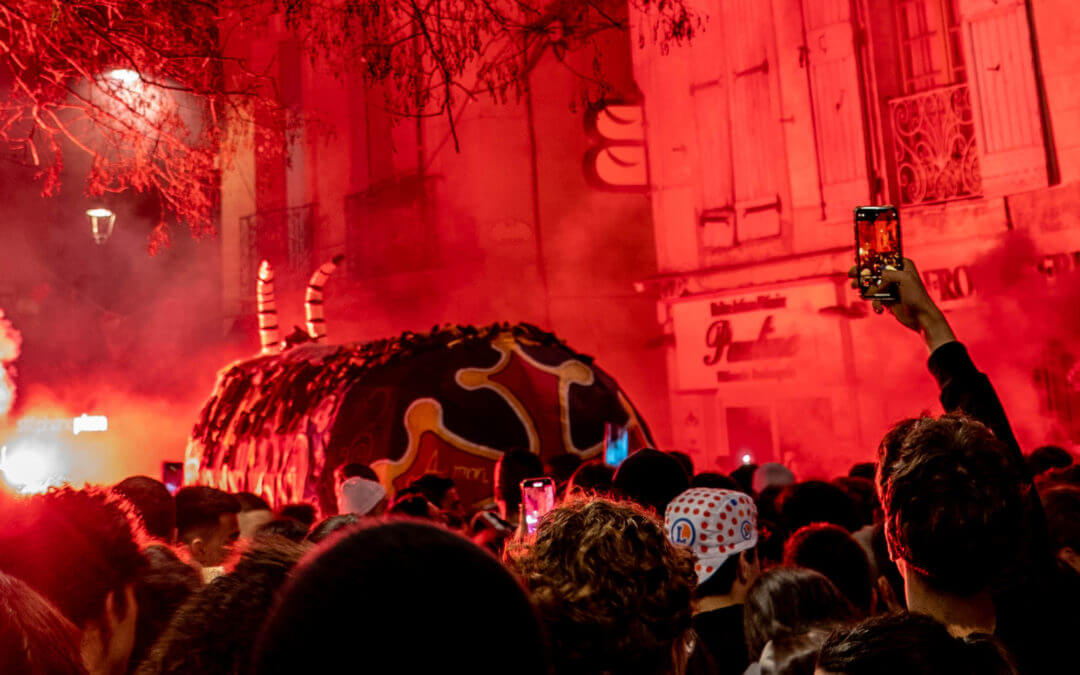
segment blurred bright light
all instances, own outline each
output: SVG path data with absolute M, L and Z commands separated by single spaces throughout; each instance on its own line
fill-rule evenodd
M 0 469 L 7 483 L 24 495 L 43 492 L 52 486 L 63 483 L 57 448 L 34 441 L 22 441 L 10 448 L 6 446 L 0 448 Z
M 73 419 L 73 434 L 78 435 L 83 432 L 101 432 L 108 431 L 108 418 L 103 415 L 95 415 L 91 416 L 84 413 L 82 415 Z
M 752 457 L 748 452 L 747 454 L 743 454 L 741 460 L 744 465 L 748 465 L 752 463 Z
M 113 69 L 105 73 L 105 76 L 110 79 L 120 82 L 126 85 L 131 85 L 140 81 L 141 77 L 138 72 L 130 69 Z
M 93 218 L 104 218 L 109 217 L 114 215 L 112 211 L 106 208 L 99 207 L 97 208 L 88 209 L 86 212 L 87 215 Z

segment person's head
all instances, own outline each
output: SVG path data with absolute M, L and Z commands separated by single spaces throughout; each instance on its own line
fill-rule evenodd
M 257 675 L 344 672 L 355 667 L 365 654 L 389 654 L 406 658 L 409 672 L 465 672 L 483 675 L 512 671 L 529 675 L 548 674 L 548 659 L 540 625 L 526 594 L 515 577 L 487 552 L 449 530 L 420 523 L 400 521 L 356 528 L 324 542 L 300 563 L 265 623 L 256 647 L 253 672 Z
M 96 489 L 77 490 L 66 487 L 6 505 L 0 515 L 0 570 L 20 579 L 51 602 L 82 631 L 82 656 L 87 667 L 115 672 L 125 667 L 134 644 L 138 609 L 134 586 L 145 561 L 136 539 L 137 523 L 127 503 L 115 495 Z
M 80 637 L 78 628 L 60 613 L 54 606 L 19 579 L 0 572 L 0 672 L 24 675 L 87 675 L 80 654 Z
M 1037 476 L 1051 470 L 1069 467 L 1074 463 L 1073 457 L 1068 451 L 1061 447 L 1053 445 L 1046 445 L 1037 448 L 1030 453 L 1026 459 L 1030 471 L 1033 476 Z
M 173 497 L 162 482 L 146 476 L 132 476 L 115 485 L 112 489 L 129 502 L 142 522 L 144 530 L 149 536 L 167 543 L 173 543 L 176 533 L 176 512 Z
M 261 625 L 273 607 L 275 596 L 307 548 L 283 538 L 257 538 L 249 550 L 242 554 L 233 571 L 217 578 L 194 594 L 179 610 L 138 672 L 159 675 L 194 673 L 202 675 L 227 675 L 250 672 L 252 650 Z M 314 670 L 299 669 L 292 672 L 319 672 Z
M 187 548 L 192 560 L 202 567 L 218 566 L 224 563 L 239 535 L 238 514 L 241 506 L 235 496 L 209 486 L 185 486 L 176 493 L 177 525 L 179 539 Z
M 599 496 L 610 494 L 612 485 L 615 469 L 598 460 L 594 460 L 583 464 L 574 472 L 569 481 L 566 491 L 567 497 Z
M 671 544 L 689 550 L 695 558 L 694 568 L 697 579 L 695 597 L 730 596 L 735 603 L 741 602 L 746 591 L 760 573 L 760 564 L 757 556 L 758 530 L 756 505 L 748 495 L 735 491 L 705 488 L 692 488 L 680 494 L 671 502 L 665 512 L 664 527 Z
M 1061 564 L 1080 574 L 1080 488 L 1066 485 L 1049 488 L 1041 495 L 1045 512 L 1052 550 Z
M 952 637 L 944 626 L 928 616 L 905 613 L 897 613 L 870 618 L 851 628 L 836 631 L 826 641 L 819 652 L 815 675 L 909 675 L 916 672 L 922 675 L 1015 675 L 1016 670 L 1003 650 L 993 639 L 985 636 L 960 639 Z
M 860 526 L 864 527 L 879 521 L 881 517 L 880 502 L 872 479 L 845 477 L 840 477 L 833 480 L 832 484 L 841 489 L 850 497 L 856 508 Z
M 804 632 L 783 634 L 768 642 L 762 650 L 759 662 L 761 675 L 813 675 L 819 650 L 830 634 L 829 630 L 814 628 Z
M 360 516 L 368 515 L 373 516 L 381 515 L 385 510 L 388 502 L 385 488 L 378 482 L 359 477 L 349 477 L 338 488 L 337 500 L 339 513 L 346 514 L 354 514 Z M 412 489 L 400 491 L 399 496 L 408 493 L 414 493 Z
M 494 500 L 504 518 L 513 519 L 517 517 L 522 501 L 520 486 L 521 481 L 531 478 L 540 477 L 544 475 L 543 465 L 539 457 L 535 454 L 523 449 L 512 449 L 502 454 L 495 466 L 493 487 L 494 493 Z
M 829 626 L 853 620 L 856 615 L 851 605 L 831 581 L 818 572 L 804 568 L 778 567 L 763 573 L 751 586 L 746 596 L 743 614 L 743 627 L 748 653 L 753 661 L 759 656 L 767 643 L 783 636 L 800 634 L 815 627 Z
M 730 476 L 715 472 L 704 472 L 694 475 L 691 479 L 691 488 L 711 488 L 739 491 L 738 485 Z
M 275 516 L 272 510 L 265 500 L 251 492 L 239 492 L 234 495 L 241 506 L 238 515 L 238 525 L 241 538 L 247 541 L 253 539 L 258 529 L 263 525 L 273 520 Z
M 314 543 L 320 543 L 334 534 L 339 531 L 357 524 L 362 521 L 356 514 L 348 513 L 334 516 L 328 518 L 315 525 L 307 535 L 307 541 Z
M 875 481 L 877 467 L 875 462 L 861 462 L 853 465 L 848 473 L 848 477 L 855 478 L 863 478 L 871 481 Z
M 884 530 L 884 523 L 879 523 L 874 526 L 870 540 L 874 563 L 878 573 L 878 577 L 875 581 L 875 586 L 877 590 L 880 603 L 887 605 L 892 602 L 897 610 L 906 608 L 904 581 L 896 564 L 890 557 Z
M 753 495 L 753 478 L 758 468 L 757 464 L 751 463 L 749 464 L 742 464 L 736 468 L 730 473 L 730 477 L 739 485 L 738 490 L 746 494 Z
M 860 528 L 861 524 L 856 505 L 848 494 L 840 488 L 823 481 L 807 481 L 791 485 L 783 489 L 776 502 L 783 526 L 791 533 L 806 525 L 821 522 L 836 524 L 851 532 Z
M 618 495 L 634 502 L 662 517 L 670 501 L 690 487 L 689 478 L 679 461 L 667 453 L 647 448 L 638 451 L 626 458 L 617 468 L 613 481 L 613 488 Z
M 150 545 L 143 550 L 148 564 L 140 574 L 136 583 L 136 596 L 139 610 L 136 628 L 136 638 L 130 661 L 132 666 L 140 664 L 148 654 L 150 648 L 166 628 L 174 614 L 190 595 L 197 591 L 202 585 L 201 577 L 195 569 L 181 561 L 170 548 L 160 545 Z
M 429 473 L 413 481 L 412 485 L 441 511 L 460 520 L 464 519 L 466 514 L 462 503 L 452 479 L 438 474 Z
M 311 527 L 316 521 L 318 514 L 316 507 L 312 504 L 308 503 L 294 503 L 283 506 L 276 515 L 280 518 L 290 518 L 299 522 L 307 529 Z
M 783 488 L 795 483 L 795 477 L 791 470 L 781 464 L 773 462 L 769 462 L 757 467 L 753 475 L 752 486 L 754 494 L 759 494 L 764 490 L 771 487 L 776 487 Z
M 852 605 L 865 617 L 873 613 L 875 604 L 874 581 L 871 577 L 869 560 L 864 550 L 846 530 L 835 525 L 823 523 L 802 527 L 792 535 L 785 544 L 783 562 L 785 566 L 808 568 L 820 572 L 836 585 Z
M 387 511 L 388 516 L 426 520 L 436 523 L 445 523 L 444 517 L 437 507 L 421 494 L 408 494 L 394 501 Z
M 1018 466 L 1010 460 L 1002 443 L 984 425 L 962 416 L 947 415 L 937 418 L 926 417 L 904 424 L 907 431 L 900 442 L 892 445 L 893 452 L 882 458 L 879 472 L 887 476 L 882 500 L 885 517 L 885 531 L 891 557 L 896 560 L 910 595 L 913 578 L 936 590 L 963 598 L 1002 587 L 1030 548 L 1027 541 L 1027 490 Z
M 281 537 L 296 543 L 304 541 L 307 535 L 309 528 L 299 521 L 292 518 L 282 517 L 278 517 L 259 527 L 256 532 L 255 539 L 270 537 Z
M 562 453 L 549 458 L 545 462 L 545 474 L 551 477 L 557 486 L 564 487 L 578 468 L 582 467 L 583 461 L 579 455 L 571 453 Z
M 692 458 L 687 453 L 679 451 L 668 451 L 668 454 L 677 459 L 689 478 L 695 475 L 695 469 Z
M 366 464 L 360 463 L 346 463 L 336 468 L 334 472 L 335 481 L 335 485 L 339 485 L 349 478 L 356 477 L 378 482 L 379 478 L 373 469 Z
M 597 499 L 568 501 L 542 518 L 530 549 L 515 562 L 549 631 L 557 673 L 659 674 L 671 672 L 691 624 L 691 604 L 694 585 L 693 559 L 688 551 L 669 543 L 661 524 L 637 505 Z

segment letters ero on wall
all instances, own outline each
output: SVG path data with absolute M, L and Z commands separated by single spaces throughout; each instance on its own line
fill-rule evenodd
M 272 308 L 272 274 L 260 273 L 260 328 L 263 333 L 263 354 L 225 367 L 193 430 L 185 457 L 185 482 L 259 494 L 275 506 L 298 501 L 317 501 L 324 513 L 336 513 L 333 470 L 346 463 L 361 462 L 372 466 L 391 495 L 425 473 L 436 472 L 452 477 L 464 502 L 479 505 L 491 499 L 494 464 L 505 450 L 524 448 L 546 459 L 566 452 L 588 459 L 601 455 L 607 422 L 629 427 L 632 449 L 653 444 L 647 426 L 612 377 L 550 333 L 527 324 L 496 324 L 484 327 L 446 326 L 423 334 L 407 332 L 393 338 L 364 343 L 325 345 L 321 321 L 315 321 L 312 340 L 281 347 L 276 334 L 276 308 Z M 320 305 L 325 273 L 318 281 Z

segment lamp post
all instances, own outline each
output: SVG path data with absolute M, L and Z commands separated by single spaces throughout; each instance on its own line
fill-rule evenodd
M 113 231 L 116 217 L 112 211 L 103 207 L 96 207 L 87 210 L 86 213 L 90 221 L 91 231 L 95 243 L 102 244 L 110 237 Z

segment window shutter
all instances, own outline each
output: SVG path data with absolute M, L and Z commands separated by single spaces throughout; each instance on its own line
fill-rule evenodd
M 971 90 L 973 99 L 984 194 L 990 197 L 1047 186 L 1046 158 L 1026 7 L 1023 0 L 959 0 Z
M 869 188 L 860 85 L 855 49 L 850 0 L 803 0 L 806 37 L 806 63 L 810 76 L 810 93 L 816 119 L 817 141 L 825 203 L 829 219 L 848 216 L 853 205 L 868 203 Z
M 784 172 L 780 162 L 785 155 L 778 100 L 773 89 L 776 73 L 772 3 L 759 0 L 727 0 L 723 6 L 722 19 L 727 38 L 730 73 L 731 146 L 736 216 L 736 239 L 741 242 L 780 235 L 780 218 L 783 207 L 780 195 L 788 192 L 781 187 L 780 179 Z

